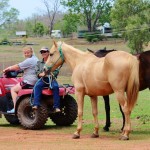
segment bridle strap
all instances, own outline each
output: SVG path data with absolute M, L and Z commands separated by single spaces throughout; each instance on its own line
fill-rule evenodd
M 59 54 L 60 52 L 60 57 L 57 59 L 55 63 L 54 62 L 51 66 L 45 65 L 47 64 L 43 65 L 48 69 L 46 70 L 51 70 L 53 66 L 57 63 L 60 58 L 61 58 L 64 64 L 64 56 L 62 50 L 62 46 L 61 48 L 62 44 L 61 44 L 58 48 Z

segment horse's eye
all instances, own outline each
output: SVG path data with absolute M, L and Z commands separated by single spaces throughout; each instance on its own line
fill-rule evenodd
M 53 56 L 53 54 L 50 54 L 50 56 Z

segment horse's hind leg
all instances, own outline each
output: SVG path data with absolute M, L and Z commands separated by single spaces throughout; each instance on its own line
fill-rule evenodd
M 122 115 L 123 121 L 123 122 L 122 126 L 121 131 L 123 131 L 125 124 L 125 116 L 123 112 L 120 104 L 119 105 L 120 111 Z
M 97 96 L 91 96 L 91 99 L 92 111 L 94 119 L 95 126 L 94 131 L 91 137 L 94 138 L 100 137 L 99 136 L 99 127 L 98 116 L 98 112 L 97 99 L 98 101 Z
M 116 96 L 116 97 L 118 101 L 121 106 L 123 112 L 125 116 L 125 124 L 122 135 L 120 138 L 120 140 L 128 140 L 129 138 L 129 134 L 131 130 L 130 113 L 131 115 L 131 113 L 127 106 L 127 98 L 125 96 L 124 91 L 118 91 L 120 92 L 115 92 Z
M 104 128 L 103 126 L 104 131 L 109 131 L 109 128 L 111 124 L 110 119 L 110 106 L 109 99 L 109 95 L 105 95 L 107 96 L 103 96 L 104 101 L 105 105 L 106 118 L 106 122 Z

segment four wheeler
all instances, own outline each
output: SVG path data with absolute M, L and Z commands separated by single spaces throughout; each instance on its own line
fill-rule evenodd
M 77 116 L 77 104 L 75 100 L 70 94 L 74 94 L 74 87 L 67 84 L 59 87 L 60 103 L 61 112 L 59 113 L 53 113 L 53 95 L 52 91 L 48 88 L 43 89 L 42 94 L 41 105 L 37 110 L 33 110 L 32 107 L 32 101 L 33 101 L 32 97 L 33 87 L 32 87 L 28 89 L 23 89 L 19 91 L 17 98 L 15 112 L 14 114 L 9 114 L 8 115 L 7 110 L 11 110 L 13 108 L 13 104 L 10 92 L 10 88 L 22 80 L 22 77 L 20 77 L 16 76 L 21 72 L 13 71 L 9 71 L 11 72 L 7 72 L 4 76 L 0 78 L 0 113 L 4 115 L 7 121 L 11 124 L 21 124 L 24 128 L 33 130 L 35 129 L 39 129 L 43 128 L 48 118 L 50 118 L 56 125 L 61 126 L 68 126 L 72 124 L 76 120 Z

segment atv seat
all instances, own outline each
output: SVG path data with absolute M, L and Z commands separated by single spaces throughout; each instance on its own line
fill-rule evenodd
M 33 89 L 33 87 L 35 86 L 31 85 L 27 88 L 29 89 Z

